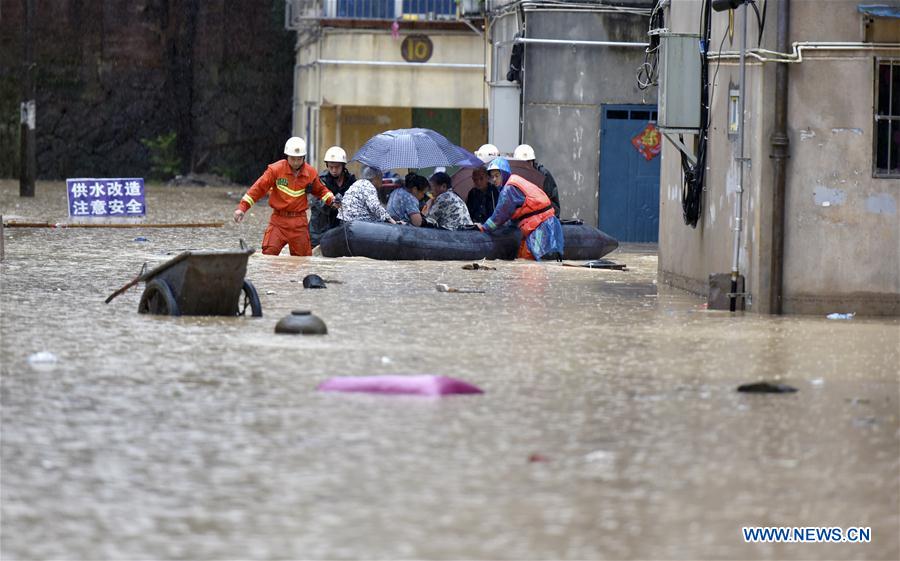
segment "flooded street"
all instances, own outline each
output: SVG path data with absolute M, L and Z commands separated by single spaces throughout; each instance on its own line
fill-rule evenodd
M 463 262 L 382 262 L 374 260 L 251 256 L 247 276 L 260 292 L 263 318 L 157 317 L 136 313 L 143 284 L 105 305 L 104 298 L 135 276 L 143 263 L 153 268 L 185 249 L 237 249 L 239 237 L 257 249 L 270 211 L 258 204 L 242 226 L 187 229 L 90 229 L 8 228 L 0 278 L 2 390 L 2 559 L 145 559 L 320 558 L 523 559 L 676 558 L 897 559 L 900 555 L 900 319 L 755 316 L 705 310 L 705 299 L 657 286 L 655 246 L 625 246 L 607 257 L 628 265 L 626 272 L 518 262 L 490 262 L 497 270 L 462 270 Z M 333 375 L 442 374 L 475 383 L 485 394 L 442 399 L 315 392 L 316 385 Z M 149 186 L 147 223 L 229 221 L 240 187 L 180 189 Z M 747 544 L 740 533 L 744 526 L 872 527 L 868 544 Z M 0 211 L 6 220 L 65 221 L 65 183 L 39 183 L 35 200 L 19 199 L 16 181 L 0 180 Z M 327 323 L 329 334 L 321 337 L 274 335 L 274 323 L 294 309 L 310 309 Z M 739 394 L 736 386 L 763 379 L 779 380 L 800 390 L 784 395 Z M 304 290 L 300 281 L 311 272 L 331 282 L 326 290 Z M 438 293 L 435 284 L 485 290 L 484 294 Z M 52 353 L 56 361 L 28 361 L 40 352 Z

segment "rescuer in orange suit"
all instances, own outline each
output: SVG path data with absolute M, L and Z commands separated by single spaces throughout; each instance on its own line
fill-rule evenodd
M 311 256 L 311 248 L 307 214 L 308 204 L 306 193 L 310 191 L 327 205 L 337 208 L 338 206 L 331 191 L 322 184 L 315 168 L 305 162 L 307 150 L 305 141 L 299 137 L 291 137 L 285 144 L 284 152 L 287 158 L 269 165 L 263 174 L 244 195 L 234 213 L 234 220 L 238 223 L 242 222 L 247 211 L 264 195 L 269 194 L 269 204 L 272 208 L 272 214 L 262 242 L 262 253 L 268 255 L 278 255 L 285 245 L 289 246 L 290 254 L 294 256 Z

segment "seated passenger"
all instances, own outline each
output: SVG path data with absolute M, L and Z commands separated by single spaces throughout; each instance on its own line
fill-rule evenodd
M 466 204 L 473 222 L 482 223 L 486 221 L 493 213 L 500 195 L 499 190 L 494 184 L 490 182 L 487 171 L 483 168 L 473 169 L 472 176 L 474 186 L 469 192 L 466 200 Z
M 362 179 L 356 181 L 349 187 L 342 199 L 338 217 L 343 222 L 362 221 L 373 222 L 385 222 L 396 223 L 381 204 L 378 198 L 377 187 L 381 185 L 382 173 L 378 169 L 367 166 L 362 169 Z
M 388 201 L 387 210 L 393 219 L 411 224 L 415 226 L 421 226 L 423 222 L 422 215 L 420 211 L 419 201 L 423 199 L 428 186 L 428 181 L 425 177 L 411 173 L 406 176 L 404 187 L 395 189 L 391 194 Z
M 430 204 L 426 214 L 428 221 L 437 227 L 449 230 L 456 230 L 473 224 L 468 210 L 464 201 L 453 191 L 450 176 L 444 172 L 436 172 L 429 180 L 432 189 L 432 193 L 435 197 Z

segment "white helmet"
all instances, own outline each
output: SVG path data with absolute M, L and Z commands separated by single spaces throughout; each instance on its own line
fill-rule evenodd
M 287 140 L 284 149 L 285 155 L 292 156 L 307 156 L 307 148 L 305 140 L 299 137 L 292 137 Z
M 481 160 L 486 163 L 499 156 L 499 149 L 495 145 L 491 144 L 483 144 L 474 154 Z
M 535 154 L 534 150 L 531 145 L 526 144 L 522 144 L 517 146 L 514 152 L 513 158 L 517 160 L 535 160 Z
M 341 147 L 337 146 L 331 146 L 325 153 L 324 158 L 324 162 L 329 163 L 347 163 L 346 153 Z

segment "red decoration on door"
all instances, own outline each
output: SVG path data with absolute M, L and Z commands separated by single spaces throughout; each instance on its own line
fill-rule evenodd
M 648 123 L 646 127 L 631 140 L 634 147 L 643 155 L 645 159 L 649 161 L 661 153 L 661 134 L 653 123 Z

